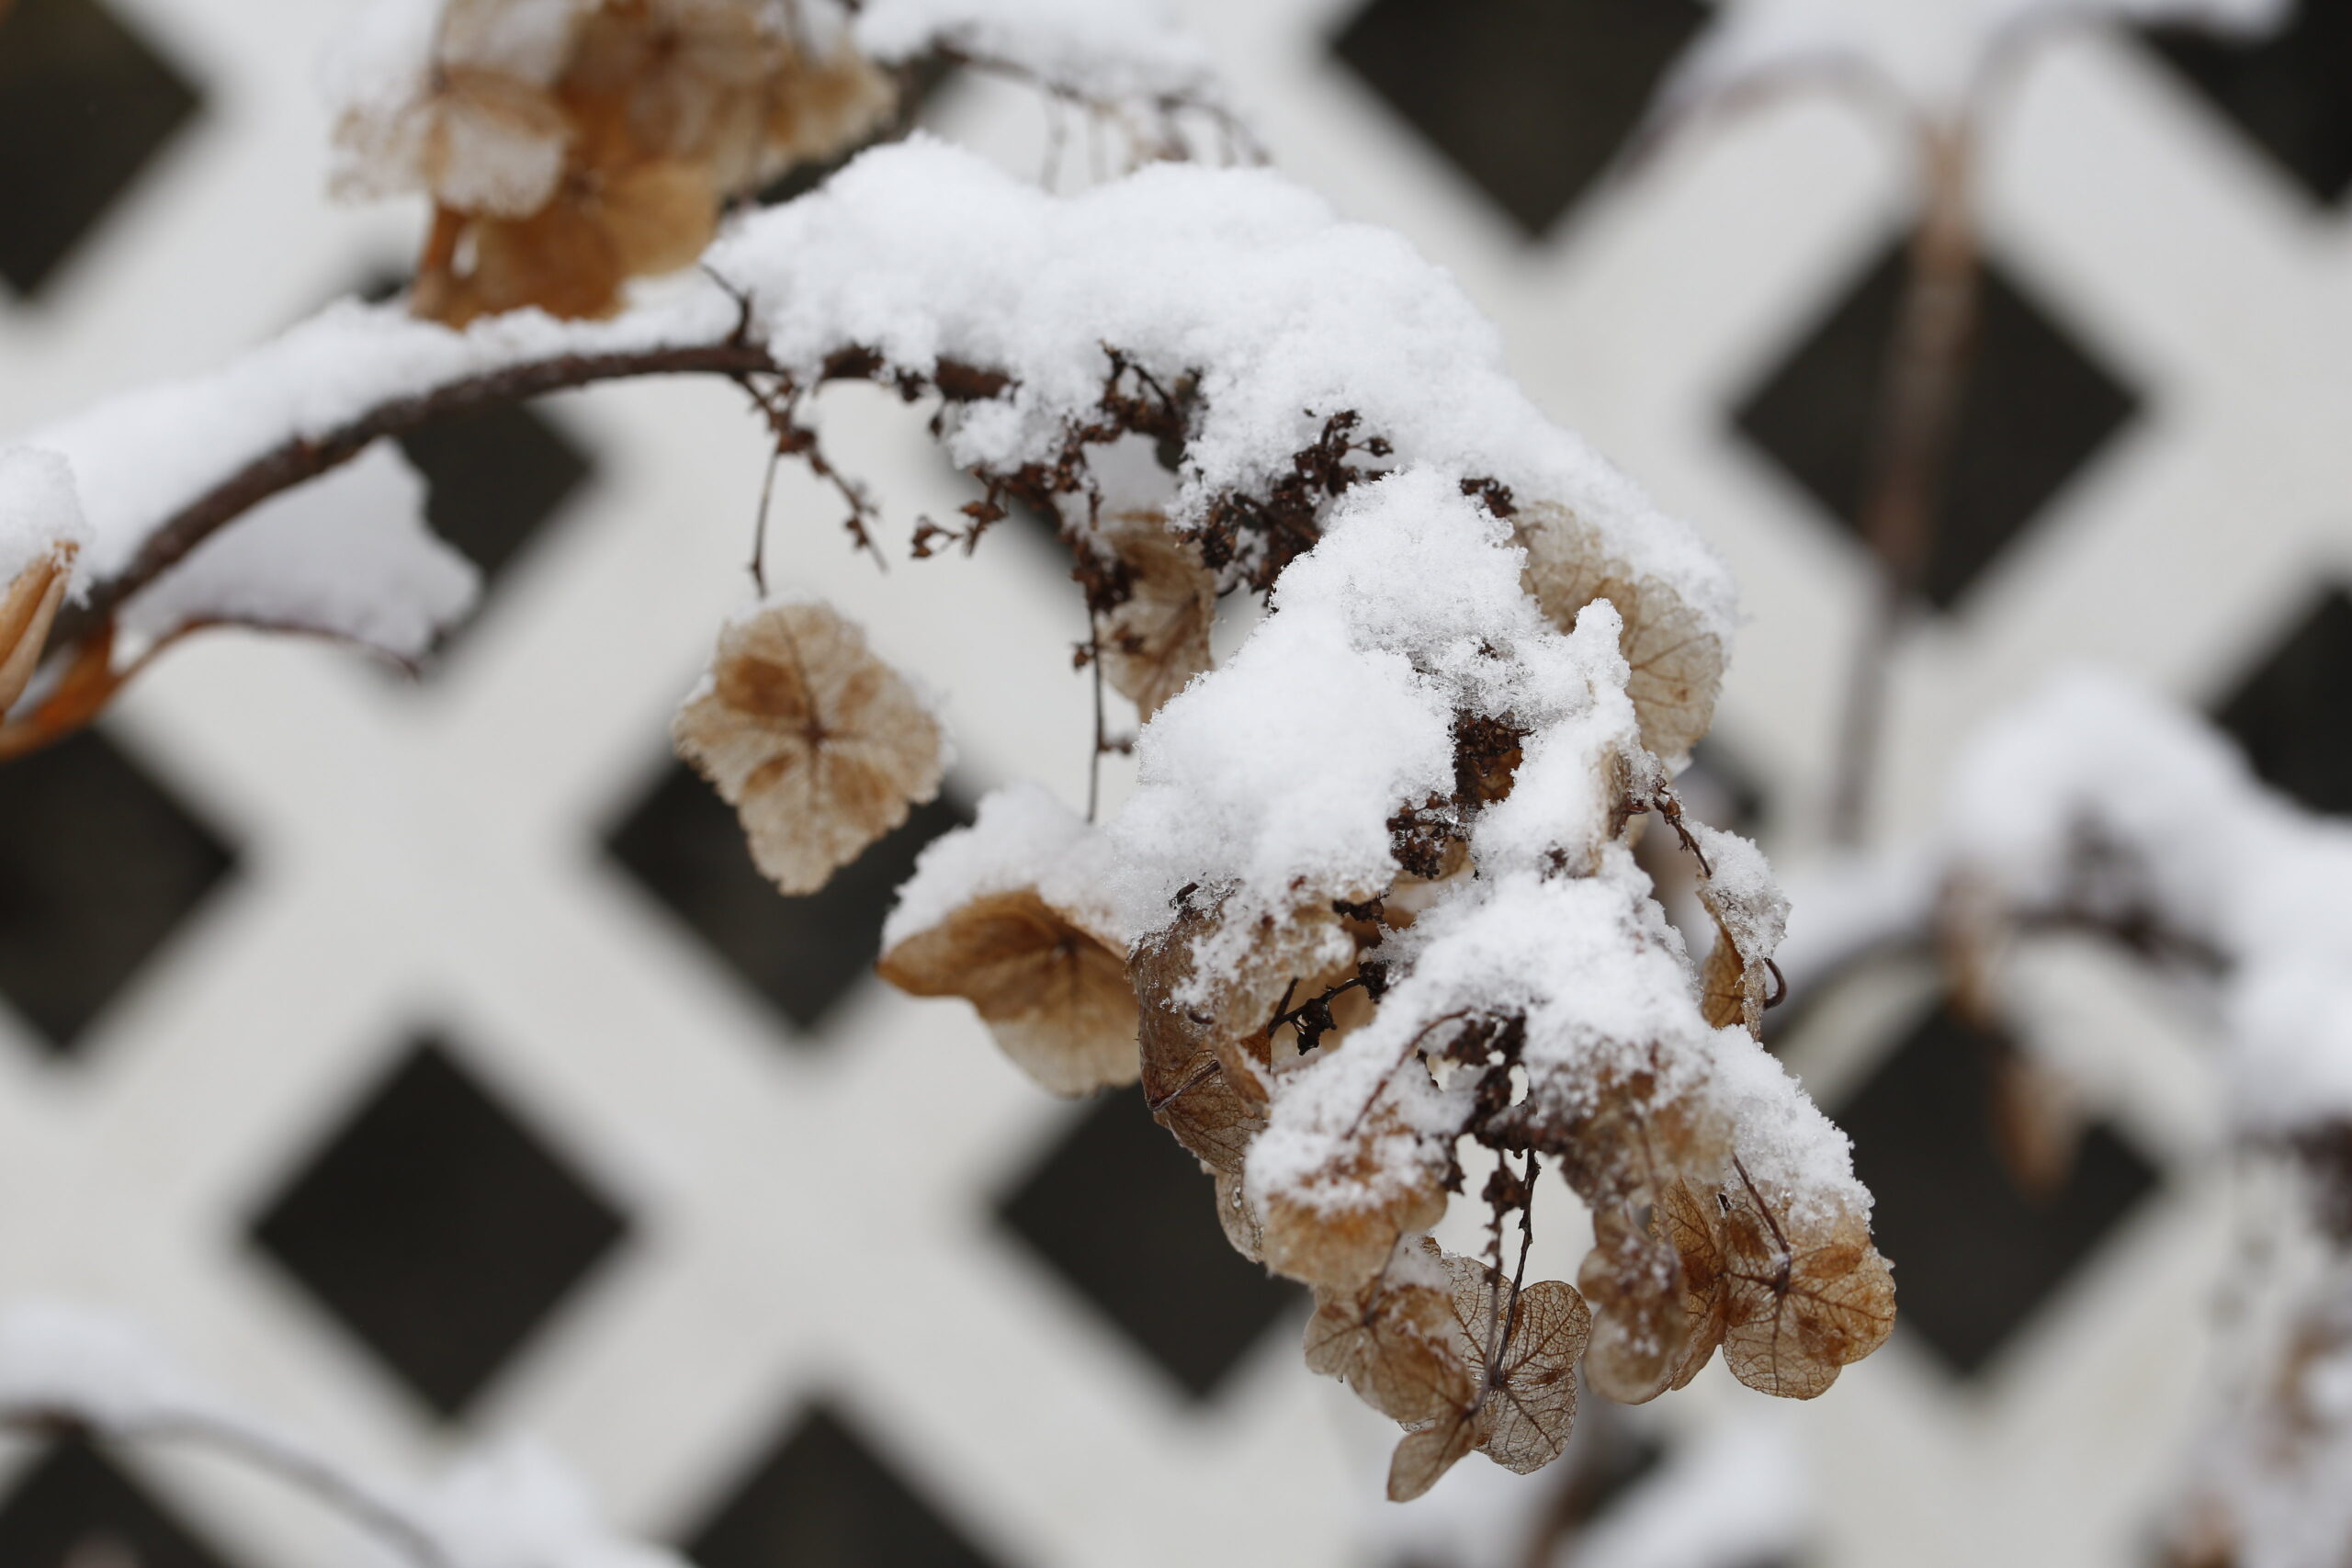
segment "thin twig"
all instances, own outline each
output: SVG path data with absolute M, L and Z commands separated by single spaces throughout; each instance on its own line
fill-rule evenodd
M 173 1411 L 121 1421 L 97 1421 L 74 1410 L 43 1406 L 0 1406 L 0 1427 L 48 1435 L 84 1434 L 100 1441 L 175 1443 L 213 1450 L 308 1495 L 420 1568 L 454 1568 L 453 1560 L 430 1529 L 375 1490 L 316 1457 L 261 1429 L 199 1411 Z

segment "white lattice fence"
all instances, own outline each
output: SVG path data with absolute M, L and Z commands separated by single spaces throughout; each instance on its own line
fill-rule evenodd
M 1 775 L 0 1294 L 71 1296 L 136 1315 L 223 1390 L 369 1465 L 422 1478 L 483 1437 L 528 1431 L 563 1454 L 628 1527 L 691 1545 L 714 1568 L 784 1563 L 1363 1563 L 1408 1534 L 1375 1505 L 1379 1426 L 1295 1363 L 1295 1304 L 1217 1251 L 1203 1193 L 1132 1101 L 1060 1107 L 1021 1082 L 956 1006 L 911 1002 L 859 976 L 887 867 L 798 909 L 762 894 L 708 796 L 673 772 L 664 727 L 740 578 L 764 454 L 730 389 L 650 384 L 600 389 L 413 450 L 457 537 L 496 570 L 486 609 L 420 688 L 326 650 L 221 637 L 159 667 L 90 739 Z M 1709 767 L 1750 792 L 1779 855 L 1814 848 L 1838 703 L 1870 591 L 1859 547 L 1832 517 L 1880 309 L 1867 281 L 1907 215 L 1899 153 L 1835 105 L 1790 103 L 1592 185 L 1654 74 L 1708 18 L 1681 0 L 1193 0 L 1189 6 L 1290 172 L 1450 265 L 1503 327 L 1521 376 L 1729 556 L 1752 613 Z M 1884 828 L 1923 824 L 1958 737 L 2039 671 L 2075 658 L 2114 661 L 2233 720 L 2274 776 L 2335 810 L 2352 789 L 2342 734 L 2352 645 L 2323 589 L 2350 572 L 2352 274 L 2322 131 L 2265 150 L 2144 42 L 2104 35 L 2066 43 L 2029 78 L 1990 149 L 1996 289 L 1958 558 L 1895 659 Z M 1928 976 L 1888 964 L 1828 996 L 1789 1030 L 1786 1055 L 1853 1122 L 1889 1226 L 1911 1323 L 1819 1404 L 1780 1414 L 1817 1483 L 1810 1562 L 2132 1563 L 2174 1475 L 2230 1234 L 2193 1033 L 2097 953 L 2036 953 L 2033 1026 L 2084 1065 L 2103 1122 L 2054 1208 L 2002 1203 Z M 415 215 L 326 209 L 309 67 L 335 8 L 299 0 L 104 0 L 196 100 L 64 248 L 0 243 L 0 430 L 154 375 L 199 367 L 400 263 Z M 846 550 L 826 494 L 786 474 L 779 543 L 793 577 L 836 598 L 953 702 L 959 799 L 1024 773 L 1081 795 L 1091 710 L 1068 660 L 1081 615 L 1046 544 L 1008 524 L 978 557 L 875 569 Z M 215 1467 L 161 1456 L 131 1475 L 181 1527 L 117 1525 L 153 1567 L 290 1568 L 345 1548 L 331 1524 Z M 897 525 L 961 498 L 902 409 L 847 392 L 826 413 L 835 457 L 877 481 Z M 0 1550 L 42 1551 L 41 1522 L 136 1509 L 88 1460 L 18 1450 Z M 1045 120 L 1017 92 L 964 84 L 933 106 L 938 124 L 1034 169 Z M 2352 6 L 2317 0 L 2278 71 L 2325 73 Z M 87 40 L 86 0 L 16 0 L 0 64 L 40 26 Z M 1657 1440 L 1759 1403 L 1711 1372 Z M 92 87 L 51 136 L 139 130 Z M 0 212 L 28 164 L 0 149 Z

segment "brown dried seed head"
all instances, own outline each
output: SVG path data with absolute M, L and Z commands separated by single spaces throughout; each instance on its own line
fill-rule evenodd
M 1571 630 L 1580 612 L 1594 600 L 1609 599 L 1623 622 L 1620 646 L 1632 670 L 1628 688 L 1647 749 L 1669 762 L 1687 754 L 1710 728 L 1726 662 L 1723 643 L 1664 581 L 1636 574 L 1624 563 L 1607 555 L 1598 530 L 1556 503 L 1521 503 L 1512 520 L 1516 539 L 1528 551 L 1523 585 L 1562 631 Z
M 940 727 L 905 680 L 871 653 L 859 629 L 824 604 L 797 602 L 773 604 L 727 624 L 705 686 L 681 708 L 672 726 L 676 747 L 739 810 L 756 863 L 786 894 L 813 892 L 869 844 L 905 820 L 910 805 L 934 797 L 942 774 Z
M 1134 703 L 1146 720 L 1194 677 L 1211 668 L 1210 637 L 1216 608 L 1216 581 L 1200 561 L 1196 547 L 1177 539 L 1158 513 L 1133 513 L 1106 519 L 1102 536 L 1125 571 L 1131 597 L 1102 615 L 1098 632 L 1103 672 L 1113 687 Z
M 1035 890 L 1026 888 L 973 898 L 935 926 L 901 940 L 876 964 L 881 976 L 913 996 L 960 996 L 971 1001 L 1006 1054 L 1036 1081 L 1057 1094 L 1075 1096 L 1135 1081 L 1137 1076 L 1136 1005 L 1123 953 L 1051 906 Z
M 54 546 L 22 570 L 0 595 L 0 716 L 22 694 L 40 662 L 51 626 L 68 591 L 76 547 L 70 543 Z

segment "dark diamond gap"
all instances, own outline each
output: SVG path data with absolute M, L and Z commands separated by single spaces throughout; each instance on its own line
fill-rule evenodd
M 20 296 L 34 296 L 164 143 L 198 110 L 198 94 L 175 70 L 98 0 L 18 0 L 0 7 L 0 278 Z
M 879 953 L 880 932 L 899 886 L 911 874 L 916 857 L 933 839 L 971 818 L 952 790 L 912 810 L 907 822 L 877 842 L 815 895 L 786 897 L 756 871 L 737 813 L 684 763 L 674 763 L 607 839 L 607 849 L 621 866 L 702 939 L 713 953 L 811 1038 L 827 1014 L 867 975 Z
M 594 472 L 592 459 L 548 418 L 527 405 L 512 405 L 436 422 L 400 438 L 403 452 L 426 479 L 429 489 L 426 513 L 432 527 L 481 568 L 486 579 L 496 580 L 553 514 Z
M 0 991 L 31 1022 L 55 1055 L 70 1054 L 100 1010 L 196 910 L 233 863 L 221 841 L 95 728 L 0 766 Z
M 687 1539 L 685 1552 L 703 1568 L 993 1568 L 993 1564 L 832 1414 L 819 1407 L 807 1413 L 729 1492 L 726 1500 Z
M 1304 1300 L 1300 1293 L 1232 1251 L 1216 1219 L 1213 1185 L 1193 1158 L 1151 1120 L 1139 1089 L 1103 1096 L 1082 1110 L 1071 1128 L 1000 1206 L 1000 1218 L 1049 1266 L 1197 1399 L 1207 1396 L 1273 1323 Z
M 2221 707 L 2217 720 L 2244 747 L 2256 772 L 2268 783 L 2319 812 L 2352 816 L 2352 597 L 2337 587 L 2330 591 Z
M 1532 235 L 1544 234 L 1599 178 L 1642 118 L 1660 77 L 1708 20 L 1709 10 L 1691 0 L 1374 0 L 1358 11 L 1334 41 L 1333 51 Z
M 625 1234 L 625 1216 L 470 1077 L 443 1046 L 429 1040 L 416 1044 L 302 1165 L 252 1226 L 252 1240 L 429 1404 L 446 1417 L 459 1414 Z
M 1878 1247 L 1896 1265 L 1899 1324 L 1921 1335 L 1962 1374 L 1974 1373 L 2157 1184 L 2154 1168 L 2103 1122 L 2087 1130 L 2064 1188 L 2041 1201 L 2020 1194 L 1996 1151 L 1991 1091 L 1993 1042 L 1941 1007 L 1923 1020 L 1837 1118 L 1853 1140 L 1856 1173 L 1876 1196 L 1872 1225 Z
M 2245 132 L 2318 201 L 2335 204 L 2352 185 L 2352 96 L 2344 87 L 2352 78 L 2352 0 L 2299 0 L 2285 26 L 2267 39 L 2246 40 L 2186 28 L 2154 28 L 2146 35 L 2154 51 Z
M 0 1507 L 0 1562 L 10 1568 L 93 1568 L 99 1561 L 124 1568 L 226 1568 L 226 1558 L 169 1514 L 107 1457 L 84 1442 L 69 1440 L 53 1445 L 23 1472 Z
M 1965 390 L 1951 468 L 1923 586 L 1927 599 L 1949 611 L 2060 491 L 2136 413 L 2138 399 L 2026 295 L 1996 262 L 1987 265 L 1975 355 Z M 1886 360 L 1904 285 L 1905 251 L 1899 243 L 1886 251 L 1792 355 L 1736 408 L 1737 430 L 1778 462 L 1833 515 L 1857 533 Z

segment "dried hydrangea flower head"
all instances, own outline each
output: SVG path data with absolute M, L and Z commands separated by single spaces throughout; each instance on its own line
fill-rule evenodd
M 596 317 L 616 310 L 627 279 L 688 265 L 710 243 L 723 202 L 755 190 L 796 164 L 833 155 L 870 133 L 889 113 L 896 96 L 889 79 L 855 51 L 830 8 L 781 6 L 760 0 L 447 0 L 424 64 L 405 94 L 380 88 L 346 104 L 337 124 L 339 192 L 367 197 L 423 188 L 435 206 L 411 303 L 417 314 L 458 326 L 478 315 L 534 305 L 561 317 Z
M 910 806 L 934 798 L 943 774 L 943 732 L 910 682 L 870 652 L 862 631 L 826 605 L 786 599 L 763 605 L 726 625 L 706 681 L 680 709 L 672 728 L 676 747 L 738 808 L 758 867 L 787 895 L 814 892 L 872 842 L 906 820 Z

